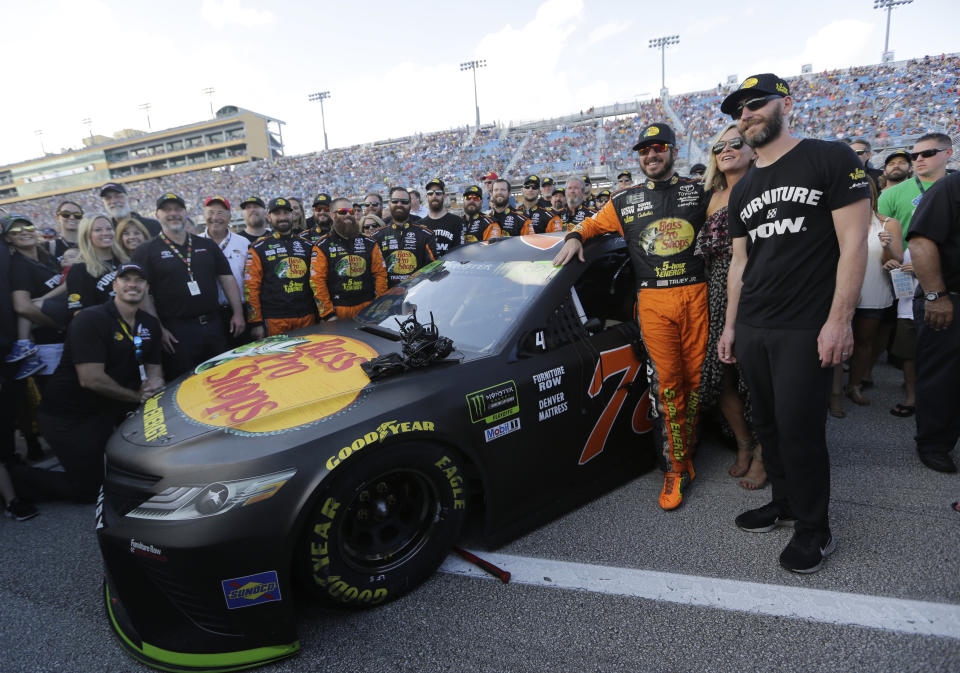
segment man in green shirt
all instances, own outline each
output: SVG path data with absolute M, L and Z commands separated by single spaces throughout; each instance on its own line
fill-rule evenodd
M 942 133 L 927 133 L 916 141 L 910 154 L 913 163 L 914 177 L 887 189 L 881 193 L 878 203 L 878 210 L 881 215 L 896 219 L 901 223 L 903 235 L 905 236 L 913 213 L 926 191 L 938 180 L 946 175 L 946 166 L 953 152 L 950 137 Z

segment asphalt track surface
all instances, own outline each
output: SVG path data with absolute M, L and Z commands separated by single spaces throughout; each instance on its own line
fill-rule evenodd
M 757 535 L 737 531 L 732 520 L 741 510 L 766 503 L 770 490 L 746 493 L 725 473 L 734 454 L 710 440 L 701 445 L 696 460 L 697 480 L 680 510 L 664 514 L 656 503 L 662 476 L 653 472 L 510 544 L 484 554 L 515 574 L 506 586 L 452 556 L 424 586 L 400 600 L 363 612 L 331 610 L 307 603 L 298 607 L 301 654 L 260 670 L 271 673 L 299 671 L 461 671 L 483 672 L 600 671 L 960 671 L 960 515 L 948 508 L 960 495 L 960 477 L 933 472 L 919 464 L 913 449 L 914 420 L 894 418 L 886 410 L 901 398 L 899 371 L 878 364 L 872 406 L 860 408 L 847 401 L 847 418 L 827 421 L 833 471 L 831 514 L 837 548 L 820 573 L 796 576 L 779 568 L 777 556 L 790 537 L 790 528 Z M 47 503 L 39 517 L 22 524 L 3 518 L 0 530 L 0 672 L 150 671 L 125 654 L 108 627 L 101 601 L 101 563 L 92 528 L 93 507 Z

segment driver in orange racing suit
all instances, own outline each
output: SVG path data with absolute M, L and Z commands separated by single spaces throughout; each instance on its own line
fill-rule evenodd
M 554 263 L 561 266 L 576 257 L 583 261 L 582 240 L 611 231 L 624 235 L 636 274 L 638 317 L 643 341 L 649 356 L 650 392 L 666 468 L 664 483 L 659 502 L 663 510 L 673 510 L 682 503 L 684 490 L 695 477 L 690 451 L 695 440 L 699 401 L 700 372 L 708 339 L 708 309 L 706 280 L 702 258 L 694 256 L 695 241 L 705 219 L 706 200 L 700 183 L 677 175 L 672 168 L 677 152 L 675 135 L 668 125 L 659 123 L 645 127 L 633 149 L 639 152 L 641 167 L 648 178 L 645 182 L 616 192 L 599 213 L 585 219 L 570 232 Z

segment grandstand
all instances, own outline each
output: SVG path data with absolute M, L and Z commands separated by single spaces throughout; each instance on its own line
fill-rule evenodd
M 429 178 L 441 176 L 454 193 L 492 170 L 508 178 L 516 187 L 529 172 L 560 181 L 571 175 L 589 174 L 596 185 L 607 186 L 624 167 L 638 174 L 637 157 L 631 150 L 640 126 L 663 118 L 672 124 L 681 139 L 678 166 L 682 173 L 690 163 L 704 160 L 712 136 L 730 119 L 719 114 L 719 103 L 735 84 L 660 99 L 615 104 L 552 119 L 518 123 L 508 126 L 463 127 L 289 157 L 276 156 L 264 161 L 245 160 L 216 170 L 193 170 L 157 176 L 125 176 L 133 200 L 142 211 L 151 212 L 156 194 L 169 190 L 182 194 L 195 212 L 207 195 L 222 194 L 236 202 L 249 195 L 298 197 L 308 202 L 317 191 L 357 197 L 368 191 L 384 192 L 388 185 L 403 184 L 422 187 Z M 829 139 L 864 137 L 874 145 L 875 163 L 892 150 L 908 147 L 919 134 L 935 129 L 960 138 L 960 56 L 953 54 L 797 76 L 787 79 L 798 105 L 792 121 L 796 135 Z M 50 223 L 58 197 L 28 198 L 21 196 L 5 200 L 43 223 Z M 96 189 L 83 189 L 69 195 L 87 210 L 100 209 Z M 960 167 L 960 151 L 952 159 L 951 168 Z M 0 191 L 7 174 L 0 170 Z

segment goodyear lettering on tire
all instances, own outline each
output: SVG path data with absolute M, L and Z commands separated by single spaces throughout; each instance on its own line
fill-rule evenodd
M 367 446 L 378 443 L 391 436 L 409 432 L 432 432 L 436 429 L 434 423 L 430 421 L 415 421 L 409 422 L 387 421 L 380 424 L 376 430 L 369 432 L 353 441 L 348 445 L 341 448 L 336 454 L 329 457 L 326 462 L 327 471 L 333 470 L 344 460 Z

